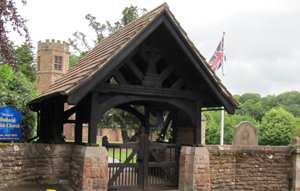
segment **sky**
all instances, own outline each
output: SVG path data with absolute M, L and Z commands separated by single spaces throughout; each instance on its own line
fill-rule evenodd
M 208 61 L 214 52 L 225 31 L 225 40 L 226 62 L 224 66 L 225 77 L 220 71 L 216 72 L 231 94 L 258 93 L 263 96 L 270 95 L 277 95 L 286 91 L 300 90 L 300 1 L 294 0 L 190 0 L 100 0 L 27 0 L 27 5 L 17 4 L 19 12 L 27 21 L 27 25 L 35 48 L 39 40 L 53 39 L 67 41 L 75 31 L 82 31 L 93 40 L 94 36 L 85 19 L 85 15 L 90 13 L 96 17 L 98 21 L 103 23 L 107 21 L 114 22 L 120 20 L 122 16 L 121 12 L 127 6 L 133 5 L 150 11 L 163 3 L 167 2 L 171 10 L 185 31 L 201 53 Z M 15 42 L 22 42 L 15 36 Z

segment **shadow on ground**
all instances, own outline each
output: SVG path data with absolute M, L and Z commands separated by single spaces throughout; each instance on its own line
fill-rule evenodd
M 64 185 L 63 186 L 61 185 L 26 185 L 22 186 L 12 187 L 10 188 L 0 189 L 0 191 L 46 191 L 47 189 L 51 189 L 57 191 L 72 191 L 74 190 L 69 187 Z

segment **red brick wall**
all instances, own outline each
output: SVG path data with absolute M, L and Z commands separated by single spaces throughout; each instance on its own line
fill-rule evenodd
M 107 136 L 110 143 L 111 142 L 122 142 L 122 138 L 121 129 L 109 129 L 101 128 L 100 130 L 100 134 L 99 141 L 101 141 L 102 136 Z M 68 140 L 74 140 L 74 125 L 72 124 L 65 124 L 64 127 L 64 133 L 63 133 L 67 141 Z M 87 141 L 88 137 L 88 127 L 83 127 L 83 141 Z
M 277 190 L 290 190 L 292 174 L 292 160 L 289 147 L 278 147 L 256 146 L 208 146 L 210 163 L 211 185 L 212 190 L 247 190 L 264 191 L 268 190 L 272 191 Z
M 100 135 L 102 136 L 106 136 L 108 137 L 108 141 L 111 142 L 122 142 L 122 138 L 121 129 L 109 129 L 101 128 L 100 131 Z

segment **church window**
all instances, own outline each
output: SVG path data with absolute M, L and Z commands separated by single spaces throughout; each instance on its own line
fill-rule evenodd
M 61 71 L 62 71 L 62 56 L 54 56 L 54 70 Z

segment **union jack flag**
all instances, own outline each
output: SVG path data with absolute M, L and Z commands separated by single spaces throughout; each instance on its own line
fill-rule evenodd
M 223 65 L 226 60 L 224 53 L 224 34 L 223 36 L 213 55 L 209 61 L 208 63 L 213 71 L 215 72 Z

